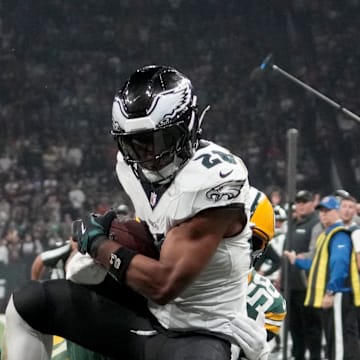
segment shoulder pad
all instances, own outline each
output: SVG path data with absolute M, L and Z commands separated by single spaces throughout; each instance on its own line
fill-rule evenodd
M 178 174 L 174 180 L 174 189 L 176 194 L 181 194 L 182 204 L 186 203 L 187 212 L 183 205 L 178 211 L 178 216 L 188 213 L 189 216 L 207 208 L 227 206 L 231 204 L 243 204 L 247 213 L 249 212 L 249 192 L 248 173 L 246 167 L 240 158 L 232 154 L 228 150 L 210 142 L 207 146 L 198 150 L 192 158 Z
M 226 149 L 213 143 L 209 142 L 208 145 L 198 150 L 184 168 L 180 171 L 175 180 L 178 187 L 185 191 L 203 190 L 212 188 L 222 184 L 234 182 L 246 182 L 248 177 L 248 172 L 246 167 L 241 159 Z

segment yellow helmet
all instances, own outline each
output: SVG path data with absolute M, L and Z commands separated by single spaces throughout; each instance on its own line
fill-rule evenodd
M 252 238 L 253 246 L 253 252 L 258 251 L 262 252 L 266 247 L 269 241 L 273 238 L 275 231 L 275 220 L 274 209 L 270 201 L 266 195 L 261 191 L 251 186 L 250 191 L 250 201 L 251 205 L 250 210 L 250 223 L 252 230 L 253 234 Z

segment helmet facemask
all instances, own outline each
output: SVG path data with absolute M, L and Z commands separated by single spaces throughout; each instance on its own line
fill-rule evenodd
M 195 144 L 193 141 L 193 131 L 189 131 L 189 126 L 191 122 L 191 118 L 196 116 L 194 110 L 191 110 L 186 113 L 174 124 L 154 130 L 130 133 L 113 133 L 118 145 L 119 149 L 123 155 L 126 162 L 135 168 L 137 172 L 141 171 L 146 178 L 151 182 L 161 182 L 173 177 L 176 173 L 193 154 Z

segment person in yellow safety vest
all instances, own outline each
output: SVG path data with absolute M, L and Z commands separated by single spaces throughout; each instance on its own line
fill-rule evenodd
M 340 202 L 335 196 L 328 196 L 323 198 L 317 207 L 319 211 L 320 220 L 324 226 L 324 230 L 317 239 L 315 253 L 313 259 L 300 258 L 294 251 L 285 251 L 284 253 L 292 264 L 302 269 L 310 271 L 305 301 L 305 305 L 323 309 L 323 322 L 327 345 L 327 355 L 330 360 L 343 360 L 358 359 L 360 351 L 359 338 L 359 330 L 357 320 L 357 308 L 360 304 L 360 284 L 355 257 L 349 232 L 344 226 L 339 214 Z

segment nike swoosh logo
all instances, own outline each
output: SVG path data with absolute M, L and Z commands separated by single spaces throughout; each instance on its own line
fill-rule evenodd
M 221 170 L 219 174 L 221 178 L 224 178 L 230 175 L 233 171 L 233 169 L 227 172 L 223 172 Z
M 81 224 L 81 228 L 82 234 L 85 234 L 86 230 L 86 229 L 83 222 Z

